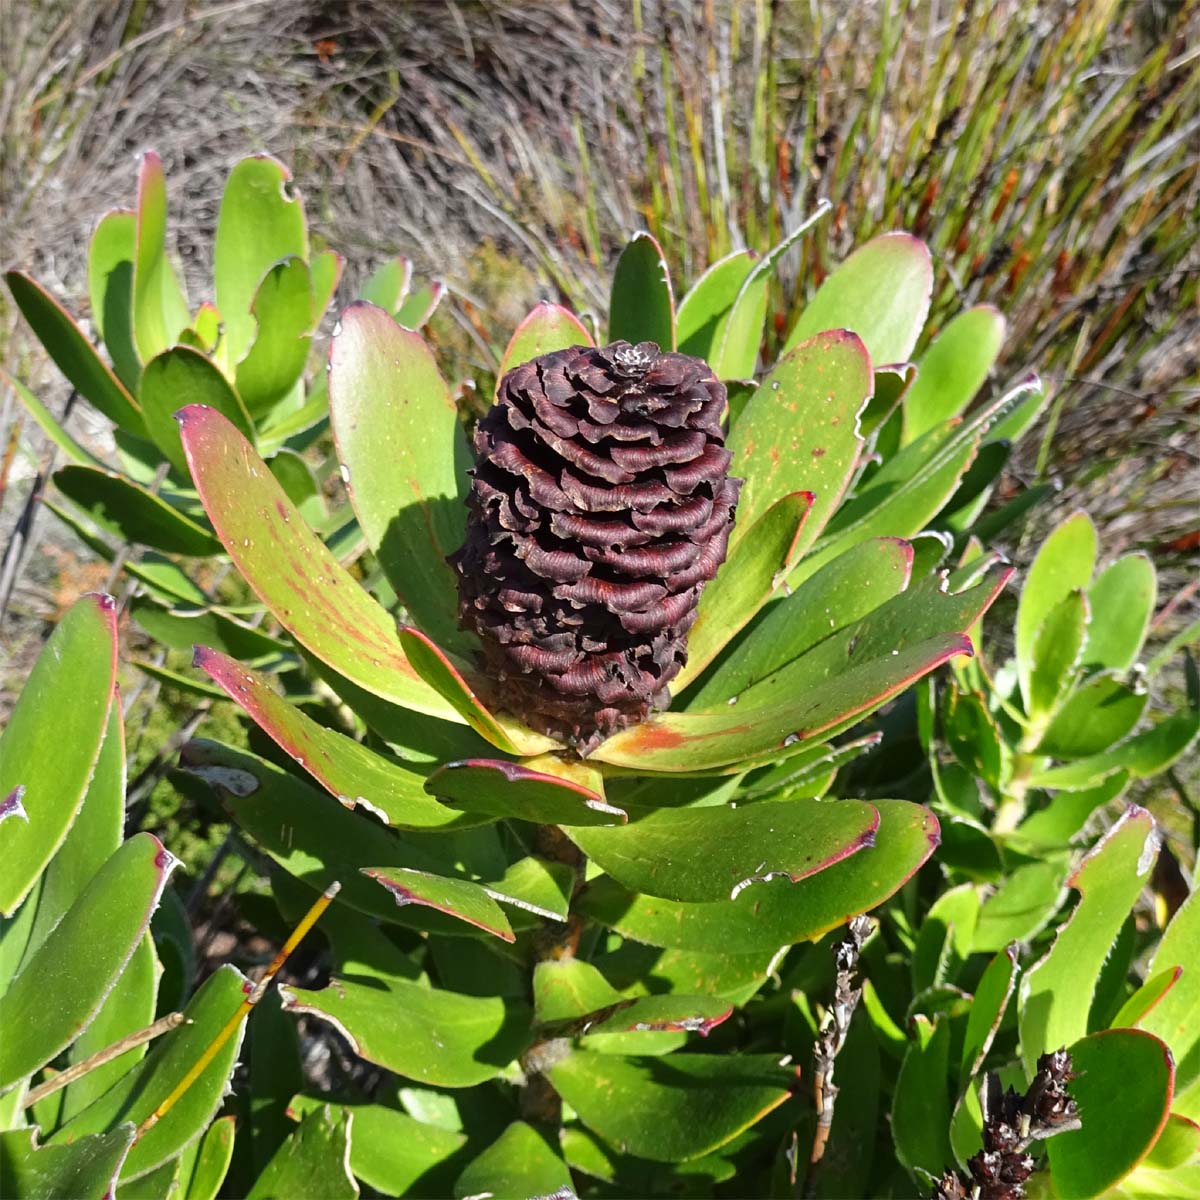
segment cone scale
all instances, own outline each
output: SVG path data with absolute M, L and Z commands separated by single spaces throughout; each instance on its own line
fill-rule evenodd
M 702 360 L 662 351 L 653 343 L 616 342 L 603 348 L 574 346 L 516 366 L 500 382 L 496 403 L 477 426 L 466 541 L 450 560 L 458 578 L 460 623 L 479 636 L 488 674 L 496 683 L 501 704 L 530 724 L 587 754 L 607 736 L 669 704 L 668 685 L 686 662 L 686 642 L 703 588 L 724 560 L 741 481 L 727 477 L 730 455 L 724 444 L 725 389 Z

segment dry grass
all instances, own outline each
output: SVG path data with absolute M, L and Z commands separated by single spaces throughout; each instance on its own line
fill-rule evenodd
M 26 266 L 82 311 L 86 238 L 100 210 L 130 201 L 135 153 L 153 145 L 168 164 L 175 238 L 194 301 L 205 295 L 217 202 L 227 168 L 247 151 L 268 150 L 289 163 L 305 193 L 312 225 L 350 260 L 350 284 L 383 255 L 401 251 L 451 283 L 462 337 L 442 329 L 450 369 L 461 378 L 488 371 L 511 323 L 540 295 L 603 311 L 612 256 L 632 228 L 652 227 L 686 280 L 734 244 L 763 247 L 826 194 L 836 211 L 790 258 L 777 291 L 778 338 L 797 302 L 854 243 L 883 228 L 911 227 L 930 240 L 941 269 L 933 325 L 964 304 L 990 299 L 1011 315 L 1004 376 L 1036 364 L 1057 388 L 1053 437 L 1014 468 L 1022 475 L 1061 474 L 1068 485 L 1063 504 L 1085 500 L 1105 525 L 1111 550 L 1133 544 L 1157 548 L 1177 579 L 1197 566 L 1188 538 L 1196 529 L 1200 356 L 1195 230 L 1200 201 L 1200 5 L 1194 0 L 1001 0 L 993 5 L 964 0 L 406 0 L 186 3 L 181 0 L 14 0 L 3 7 L 0 174 L 3 259 Z M 11 531 L 46 455 L 5 396 L 1 410 L 0 529 Z M 0 299 L 0 352 L 60 410 L 66 396 Z M 37 530 L 26 530 L 19 609 L 49 615 L 47 584 L 63 572 L 33 555 Z

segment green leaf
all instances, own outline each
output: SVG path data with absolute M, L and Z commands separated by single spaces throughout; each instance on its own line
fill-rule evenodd
M 878 745 L 884 735 L 877 731 L 835 746 L 816 746 L 807 751 L 751 772 L 737 787 L 737 803 L 760 799 L 793 800 L 819 797 L 824 791 L 808 790 L 831 783 L 838 770 Z
M 193 663 L 207 674 L 289 755 L 305 769 L 336 798 L 349 809 L 361 803 L 388 824 L 404 828 L 430 829 L 467 823 L 429 797 L 423 777 L 349 737 L 317 722 L 279 696 L 264 676 L 207 647 L 197 645 Z
M 283 1011 L 279 994 L 271 989 L 254 1007 L 249 1017 L 243 1066 L 247 1094 L 248 1126 L 245 1130 L 249 1145 L 248 1159 L 258 1171 L 262 1171 L 294 1130 L 294 1120 L 289 1111 L 289 1101 L 304 1084 L 297 1022 Z M 287 911 L 285 920 L 292 915 Z
M 961 1055 L 960 1085 L 964 1085 L 981 1071 L 992 1043 L 999 1029 L 1016 984 L 1019 970 L 1019 957 L 1016 943 L 1012 943 L 999 952 L 988 965 L 975 988 L 974 1000 L 968 1014 Z
M 457 590 L 445 556 L 463 544 L 466 516 L 464 466 L 470 464 L 465 435 L 452 400 L 431 353 L 419 336 L 398 326 L 382 310 L 357 303 L 345 310 L 331 349 L 329 382 L 330 416 L 345 481 L 361 527 L 393 587 L 416 624 L 445 645 L 463 644 L 464 636 L 457 629 Z
M 959 1167 L 966 1168 L 970 1158 L 983 1148 L 983 1135 L 984 1121 L 980 1097 L 982 1086 L 970 1080 L 954 1105 L 949 1133 L 951 1145 Z
M 544 919 L 566 922 L 575 884 L 574 870 L 567 864 L 530 856 L 519 859 L 510 865 L 499 880 L 485 884 L 493 898 Z
M 1073 590 L 1089 588 L 1096 555 L 1096 532 L 1090 518 L 1080 511 L 1061 523 L 1044 542 L 1033 563 L 1023 587 L 1018 610 L 1015 635 L 1017 668 L 1022 694 L 1028 700 L 1036 663 L 1037 638 L 1048 616 Z
M 503 752 L 520 756 L 540 754 L 559 748 L 559 744 L 549 737 L 534 731 L 505 715 L 492 713 L 477 693 L 491 681 L 481 676 L 469 680 L 442 649 L 422 632 L 412 627 L 400 626 L 398 632 L 399 641 L 410 665 L 425 682 L 442 696 L 472 729 Z
M 538 963 L 534 976 L 535 1020 L 547 1036 L 564 1037 L 587 1035 L 584 1048 L 610 1053 L 651 1052 L 646 1034 L 674 1034 L 694 1032 L 704 1037 L 733 1013 L 731 1002 L 715 997 L 666 994 L 626 998 L 610 985 L 593 965 L 573 958 Z M 675 1037 L 666 1049 L 675 1049 Z
M 635 345 L 643 341 L 655 342 L 664 353 L 675 349 L 675 320 L 673 296 L 668 267 L 660 244 L 646 231 L 639 231 L 632 236 L 619 257 L 613 276 L 609 315 L 609 341 L 626 340 Z
M 1086 857 L 1067 882 L 1080 893 L 1080 902 L 1059 930 L 1051 949 L 1021 980 L 1019 1022 L 1022 1059 L 1031 1077 L 1039 1055 L 1070 1043 L 1085 1033 L 1096 980 L 1119 931 L 1144 886 L 1159 847 L 1159 832 L 1150 813 L 1133 805 Z
M 969 954 L 980 909 L 979 896 L 973 884 L 967 883 L 943 892 L 932 905 L 920 927 L 912 958 L 913 993 L 955 981 L 959 969 Z
M 1128 739 L 1110 750 L 1060 766 L 1033 771 L 1028 778 L 1030 786 L 1042 788 L 1058 788 L 1074 790 L 1093 788 L 1107 777 L 1123 770 L 1136 778 L 1148 778 L 1158 775 L 1184 754 L 1200 732 L 1200 706 L 1176 713 L 1151 728 Z
M 345 261 L 343 256 L 332 250 L 327 249 L 312 253 L 308 261 L 313 289 L 313 317 L 312 324 L 315 331 L 329 307 L 341 279 Z
M 248 625 L 211 608 L 178 610 L 167 609 L 145 597 L 136 597 L 130 606 L 130 613 L 137 625 L 158 642 L 173 649 L 189 651 L 198 643 L 212 643 L 231 653 L 252 661 L 268 661 L 276 664 L 294 658 L 288 644 L 276 640 L 255 626 Z
M 196 958 L 193 932 L 190 919 L 183 902 L 175 889 L 166 889 L 162 902 L 152 918 L 151 929 L 155 951 L 162 964 L 161 976 L 159 980 L 158 1011 L 163 1013 L 183 1007 L 192 991 L 196 967 Z
M 1182 650 L 1200 645 L 1200 619 L 1197 619 L 1174 634 L 1146 665 L 1147 675 L 1152 678 L 1160 672 L 1165 666 L 1173 661 L 1178 653 Z
M 912 546 L 897 538 L 877 538 L 860 544 L 832 561 L 790 593 L 769 605 L 750 625 L 747 635 L 735 642 L 687 698 L 689 708 L 702 709 L 728 700 L 813 647 L 816 643 L 862 617 L 905 590 L 909 582 L 912 560 Z
M 236 386 L 247 412 L 258 418 L 284 399 L 301 378 L 306 364 L 315 322 L 313 284 L 308 265 L 300 258 L 292 256 L 284 259 L 270 268 L 256 290 L 251 308 L 256 324 L 254 340 L 244 356 L 236 365 Z
M 769 950 L 759 949 L 748 952 L 708 953 L 659 948 L 627 940 L 614 950 L 596 955 L 592 962 L 626 996 L 639 996 L 652 993 L 713 996 L 741 1006 L 760 989 L 775 963 L 779 947 Z
M 428 323 L 444 295 L 446 290 L 444 283 L 435 280 L 407 297 L 397 310 L 395 316 L 396 322 L 405 329 L 412 331 L 420 330 Z
M 1029 845 L 1037 855 L 1043 855 L 1043 847 L 1056 848 L 1066 847 L 1079 835 L 1093 814 L 1120 795 L 1128 784 L 1130 776 L 1127 771 L 1118 771 L 1103 778 L 1096 787 L 1081 791 L 1062 791 L 1051 798 L 1047 804 L 1025 817 L 1014 835 L 1018 843 Z
M 174 346 L 148 361 L 143 372 L 140 393 L 144 419 L 148 433 L 182 478 L 188 479 L 188 469 L 174 413 L 190 404 L 203 404 L 219 412 L 230 421 L 246 436 L 251 436 L 251 423 L 243 405 L 218 367 L 202 352 L 186 346 Z
M 552 1195 L 566 1199 L 574 1196 L 571 1173 L 567 1165 L 554 1151 L 544 1135 L 525 1122 L 517 1121 L 510 1125 L 460 1175 L 454 1187 L 454 1197 L 543 1197 Z
M 995 892 L 986 899 L 981 908 L 971 947 L 973 953 L 996 953 L 1013 942 L 1028 942 L 1052 920 L 1065 897 L 1064 886 L 1066 867 L 1055 861 L 1034 861 L 1017 866 L 1006 875 Z
M 1035 375 L 1029 379 L 1038 385 L 1029 391 L 1020 403 L 998 421 L 989 432 L 989 440 L 1017 443 L 1032 426 L 1041 414 L 1050 398 L 1050 393 L 1043 391 Z
M 151 936 L 148 931 L 136 946 L 128 963 L 89 1026 L 69 1049 L 68 1064 L 73 1065 L 110 1046 L 124 1037 L 149 1026 L 155 1019 L 159 978 L 162 973 Z M 72 1118 L 105 1092 L 146 1056 L 149 1046 L 141 1045 L 90 1071 L 78 1080 L 67 1085 L 61 1094 L 60 1123 Z
M 144 934 L 174 860 L 151 834 L 141 833 L 128 840 L 111 856 L 24 965 L 19 975 L 0 999 L 0 1020 L 7 1032 L 0 1046 L 0 1091 L 32 1073 L 72 1043 L 95 1016 Z
M 54 473 L 54 481 L 59 490 L 103 529 L 123 540 L 143 544 L 165 552 L 195 557 L 209 557 L 221 553 L 221 545 L 208 530 L 145 488 L 116 473 L 82 466 L 67 466 Z
M 909 443 L 947 419 L 961 415 L 983 384 L 998 355 L 1005 336 L 1006 322 L 997 309 L 990 305 L 978 305 L 958 314 L 945 326 L 919 360 L 917 377 L 904 397 L 903 411 L 904 417 L 903 444 Z
M 123 1200 L 164 1200 L 177 1194 L 181 1191 L 180 1179 L 183 1163 L 181 1156 L 169 1160 L 135 1181 L 122 1184 L 120 1189 Z
M 1038 723 L 1055 711 L 1059 701 L 1068 691 L 1074 679 L 1087 632 L 1089 611 L 1086 595 L 1082 589 L 1074 589 L 1049 610 L 1035 638 L 1026 693 L 1027 709 L 1031 717 Z
M 123 567 L 125 571 L 145 584 L 149 594 L 172 605 L 180 600 L 193 605 L 207 606 L 211 602 L 205 594 L 181 569 L 175 562 L 153 551 L 144 551 L 137 562 L 126 561 Z M 72 530 L 98 557 L 108 562 L 115 561 L 116 553 L 91 527 L 71 511 L 47 497 L 43 497 L 42 503 Z
M 215 1200 L 228 1171 L 233 1152 L 235 1135 L 235 1119 L 232 1115 L 216 1119 L 202 1136 L 190 1165 L 190 1174 L 185 1171 L 186 1177 L 181 1200 Z M 185 1151 L 185 1168 L 188 1166 Z
M 793 588 L 828 562 L 870 537 L 893 536 L 915 539 L 952 493 L 977 453 L 978 439 L 949 427 L 930 434 L 885 463 L 864 488 L 839 508 L 824 536 L 793 572 L 789 582 Z
M 895 892 L 931 854 L 938 841 L 938 822 L 931 812 L 908 802 L 886 800 L 875 802 L 881 818 L 874 845 L 797 884 L 781 878 L 755 886 L 751 894 L 732 902 L 682 903 L 631 893 L 607 876 L 591 881 L 573 907 L 634 941 L 710 954 L 772 952 L 782 946 L 818 938 L 857 914 L 875 908 Z
M 26 961 L 42 944 L 110 856 L 115 853 L 121 844 L 125 813 L 125 748 L 120 697 L 114 695 L 109 711 L 104 735 L 81 806 L 63 841 L 25 901 L 32 915 L 22 961 Z
M 738 1172 L 736 1157 L 738 1149 L 751 1135 L 736 1138 L 716 1153 L 676 1165 L 655 1163 L 619 1153 L 602 1142 L 591 1133 L 573 1122 L 564 1126 L 560 1134 L 560 1143 L 566 1159 L 573 1168 L 584 1175 L 617 1186 L 613 1194 L 625 1196 L 710 1195 L 714 1184 L 737 1178 Z M 595 1189 L 599 1195 L 604 1189 Z
M 313 381 L 304 404 L 293 412 L 281 412 L 287 406 L 281 405 L 264 418 L 258 431 L 258 444 L 262 454 L 271 456 L 272 463 L 287 442 L 302 435 L 317 436 L 328 417 L 326 374 L 322 373 L 318 379 Z
M 1186 1165 L 1194 1167 L 1200 1164 L 1200 1125 L 1190 1119 L 1171 1114 L 1154 1146 L 1143 1162 L 1146 1167 L 1156 1170 L 1168 1171 Z
M 466 880 L 447 878 L 408 868 L 387 868 L 361 867 L 361 873 L 381 884 L 393 897 L 398 906 L 413 904 L 425 906 L 495 935 L 508 942 L 515 942 L 515 936 L 505 914 L 483 888 Z
M 1011 752 L 981 694 L 976 692 L 962 692 L 953 684 L 946 689 L 942 714 L 944 739 L 960 763 L 995 790 L 1002 791 L 1011 769 Z
M 536 1024 L 543 1026 L 578 1020 L 623 1001 L 621 993 L 607 982 L 599 970 L 591 964 L 575 958 L 541 961 L 535 965 L 533 979 L 534 1012 Z
M 424 787 L 447 807 L 494 818 L 515 818 L 540 824 L 577 825 L 609 825 L 622 823 L 628 818 L 623 810 L 606 803 L 603 795 L 579 783 L 523 765 L 500 760 L 468 759 L 448 763 L 430 774 Z
M 117 376 L 131 392 L 136 391 L 141 369 L 133 337 L 133 281 L 136 250 L 136 216 L 129 210 L 113 210 L 104 214 L 98 222 L 89 245 L 88 278 L 91 319 L 109 354 Z
M 254 756 L 209 742 L 193 741 L 181 753 L 181 768 L 221 791 L 224 804 L 237 824 L 289 873 L 320 892 L 336 879 L 343 884 L 338 900 L 373 916 L 399 921 L 400 910 L 377 886 L 357 873 L 362 864 L 409 866 L 424 869 L 439 866 L 439 859 L 415 843 L 403 843 L 382 826 L 331 801 L 293 775 Z
M 800 315 L 785 344 L 785 352 L 820 331 L 847 328 L 861 336 L 874 364 L 881 365 L 905 362 L 910 357 L 928 313 L 933 281 L 932 263 L 926 245 L 907 233 L 889 233 L 872 239 L 859 248 L 826 279 Z
M 774 1055 L 713 1055 L 677 1053 L 666 1058 L 623 1057 L 578 1050 L 551 1067 L 548 1074 L 555 1089 L 589 1129 L 622 1152 L 660 1162 L 686 1161 L 711 1153 L 753 1125 L 788 1099 L 796 1072 L 779 1067 Z
M 404 256 L 397 256 L 386 260 L 375 269 L 359 292 L 359 299 L 383 309 L 390 314 L 394 314 L 407 295 L 412 275 L 412 262 Z
M 145 429 L 140 408 L 127 389 L 97 353 L 68 312 L 39 284 L 24 272 L 9 270 L 5 277 L 17 305 L 51 358 L 76 390 L 116 425 L 136 435 L 144 435 Z
M 1110 1028 L 1138 1027 L 1142 1022 L 1178 983 L 1183 974 L 1183 966 L 1174 966 L 1158 973 L 1147 979 L 1124 1003 L 1109 1023 Z
M 943 509 L 932 520 L 933 527 L 961 537 L 973 526 L 992 494 L 993 489 L 1009 462 L 1012 451 L 1011 443 L 987 439 L 981 446 L 977 455 Z
M 190 313 L 177 276 L 166 255 L 167 198 L 163 166 L 157 154 L 148 150 L 142 157 L 139 168 L 135 237 L 135 254 L 133 274 L 133 330 L 135 343 L 141 362 L 147 362 L 173 344 L 182 330 L 190 325 Z
M 1195 890 L 1173 917 L 1156 950 L 1149 972 L 1161 972 L 1182 966 L 1182 978 L 1138 1022 L 1141 1028 L 1155 1034 L 1167 1043 L 1175 1059 L 1178 1091 L 1187 1090 L 1200 1076 L 1200 1032 L 1195 1015 L 1200 1002 L 1200 901 Z
M 352 1143 L 352 1111 L 326 1105 L 309 1113 L 295 1132 L 290 1135 L 255 1181 L 247 1196 L 247 1200 L 278 1200 L 283 1197 L 307 1195 L 320 1197 L 324 1200 L 339 1200 L 358 1197 L 359 1189 L 350 1171 L 350 1147 Z
M 143 1061 L 88 1107 L 56 1131 L 51 1141 L 56 1144 L 71 1143 L 88 1134 L 112 1128 L 117 1121 L 129 1120 L 138 1125 L 154 1112 L 190 1070 L 249 993 L 249 981 L 232 966 L 223 965 L 204 982 L 184 1011 L 188 1021 L 158 1040 Z M 243 1024 L 170 1111 L 139 1139 L 125 1162 L 121 1177 L 128 1180 L 144 1174 L 174 1157 L 207 1128 L 221 1102 L 239 1051 Z
M 688 662 L 673 682 L 672 687 L 682 689 L 704 669 L 768 601 L 775 590 L 783 586 L 788 570 L 797 561 L 814 501 L 813 492 L 796 492 L 781 498 L 756 521 L 752 530 L 730 551 L 723 567 L 702 591 L 697 618 L 688 636 Z
M 716 344 L 711 365 L 718 378 L 738 379 L 753 376 L 757 364 L 767 311 L 769 278 L 782 257 L 830 208 L 829 202 L 822 199 L 810 215 L 794 228 L 753 267 L 743 282 Z
M 890 457 L 832 518 L 826 532 L 789 579 L 793 587 L 847 548 L 873 536 L 915 537 L 945 505 L 974 459 L 981 439 L 996 422 L 1003 419 L 1029 392 L 1040 390 L 1040 381 L 1033 376 L 999 398 L 987 404 L 964 420 L 950 420 Z
M 19 381 L 0 368 L 0 381 L 15 392 L 22 405 L 49 439 L 73 462 L 80 465 L 104 467 L 103 461 L 90 453 L 73 438 L 39 399 Z
M 358 873 L 362 865 L 410 868 L 446 877 L 475 878 L 494 900 L 534 908 L 546 915 L 536 902 L 555 886 L 536 860 L 524 859 L 511 866 L 504 862 L 463 863 L 464 844 L 454 838 L 401 839 L 377 822 L 334 803 L 291 774 L 256 757 L 210 742 L 192 741 L 181 754 L 181 767 L 222 791 L 224 803 L 235 820 L 287 872 L 320 892 L 336 879 L 343 884 L 337 901 L 381 920 L 453 935 L 465 935 L 464 924 L 422 907 L 417 913 L 398 906 L 374 883 Z M 490 869 L 494 878 L 482 878 Z M 530 888 L 537 899 L 529 900 Z
M 320 485 L 306 461 L 298 454 L 288 449 L 281 449 L 268 459 L 267 464 L 272 473 L 308 524 L 320 533 L 330 526 L 330 516 L 327 504 Z
M 950 1020 L 944 1016 L 931 1022 L 919 1014 L 913 1020 L 917 1040 L 910 1042 L 900 1069 L 892 1099 L 891 1124 L 896 1156 L 918 1183 L 925 1184 L 924 1173 L 940 1178 L 944 1168 L 952 1164 L 953 1156 L 949 1140 L 950 1106 L 947 1088 L 950 1046 Z
M 729 435 L 730 475 L 745 479 L 737 508 L 738 521 L 731 536 L 731 547 L 748 534 L 754 522 L 782 497 L 803 488 L 816 496 L 800 552 L 813 544 L 838 506 L 850 482 L 863 442 L 858 432 L 857 418 L 873 388 L 872 366 L 862 342 L 854 334 L 839 330 L 818 335 L 798 346 L 775 366 L 753 395 Z
M 343 1106 L 353 1117 L 353 1134 L 350 1144 L 350 1166 L 355 1176 L 379 1192 L 393 1196 L 416 1194 L 448 1194 L 458 1171 L 467 1137 L 463 1134 L 428 1124 L 382 1104 L 355 1104 Z M 297 1096 L 290 1107 L 296 1112 L 310 1112 L 321 1104 L 315 1097 Z
M 722 343 L 730 312 L 741 289 L 757 260 L 757 256 L 747 250 L 738 250 L 713 263 L 696 281 L 680 302 L 677 314 L 677 339 L 679 352 L 706 360 L 718 378 L 726 377 L 722 372 L 723 362 L 718 362 L 716 352 Z M 767 284 L 765 279 L 756 291 L 762 295 L 764 319 Z M 761 321 L 759 337 L 754 339 L 753 352 L 756 357 L 761 336 Z
M 1149 696 L 1146 690 L 1137 690 L 1106 674 L 1093 677 L 1074 690 L 1058 708 L 1037 746 L 1036 753 L 1062 759 L 1070 759 L 1096 755 L 1118 742 L 1135 727 L 1146 706 Z
M 214 246 L 215 299 L 225 321 L 224 360 L 231 365 L 241 361 L 254 338 L 255 326 L 252 304 L 265 275 L 277 262 L 290 256 L 308 259 L 308 242 L 303 206 L 298 196 L 291 193 L 291 175 L 281 163 L 262 154 L 241 160 L 231 171 L 221 201 Z
M 1111 669 L 1122 673 L 1132 667 L 1143 645 L 1155 604 L 1157 590 L 1155 567 L 1147 555 L 1138 553 L 1116 560 L 1098 575 L 1089 592 L 1092 613 L 1083 660 L 1085 668 Z
M 114 690 L 116 666 L 116 609 L 111 597 L 87 594 L 72 607 L 53 632 L 28 677 L 0 738 L 0 797 L 8 797 L 22 788 L 25 820 L 5 820 L 0 828 L 4 870 L 0 875 L 0 913 L 11 917 L 62 843 L 79 810 L 101 747 Z
M 213 354 L 222 334 L 222 323 L 220 314 L 215 305 L 207 302 L 200 305 L 192 319 L 190 330 L 184 331 L 193 335 L 193 347 L 207 354 Z
M 733 771 L 754 759 L 753 765 L 783 757 L 791 747 L 803 748 L 813 739 L 827 740 L 908 687 L 912 682 L 957 655 L 973 653 L 969 639 L 960 634 L 942 634 L 875 660 L 862 662 L 804 695 L 795 694 L 712 710 L 661 714 L 606 740 L 591 756 L 594 760 L 639 771 L 694 772 L 723 768 Z M 785 675 L 782 670 L 756 686 L 766 687 Z
M 600 761 L 641 770 L 693 772 L 761 757 L 784 758 L 780 752 L 820 736 L 824 741 L 952 656 L 974 652 L 965 633 L 991 604 L 1011 573 L 1009 567 L 990 568 L 983 581 L 959 593 L 942 592 L 944 580 L 926 579 L 737 695 L 737 701 L 702 710 L 663 714 L 605 740 L 592 756 Z
M 686 902 L 735 900 L 744 890 L 781 875 L 796 883 L 872 846 L 879 823 L 879 812 L 865 802 L 813 800 L 739 807 L 663 808 L 643 814 L 624 826 L 570 830 L 570 837 L 591 860 L 630 891 Z
M 575 315 L 565 308 L 545 302 L 539 302 L 517 327 L 503 354 L 497 373 L 497 394 L 501 381 L 506 373 L 515 367 L 547 354 L 575 346 L 593 346 L 594 342 L 587 329 Z
M 893 456 L 899 447 L 900 429 L 899 405 L 917 377 L 916 364 L 906 363 L 875 365 L 874 370 L 874 393 L 865 406 L 859 418 L 859 432 L 865 438 L 874 439 L 873 447 L 884 458 Z
M 372 600 L 308 527 L 255 451 L 228 421 L 212 410 L 194 405 L 181 413 L 181 434 L 192 474 L 213 525 L 244 578 L 281 623 L 312 654 L 357 685 L 395 703 L 450 720 L 458 720 L 452 706 L 420 679 L 403 654 L 391 616 Z
M 5 1195 L 13 1200 L 55 1200 L 66 1197 L 76 1200 L 106 1200 L 113 1195 L 117 1178 L 134 1138 L 134 1125 L 124 1122 L 106 1133 L 81 1138 L 67 1146 L 50 1145 L 36 1146 L 37 1130 L 29 1128 L 0 1132 L 0 1178 L 4 1181 Z
M 529 1040 L 529 1010 L 524 1004 L 508 998 L 469 996 L 413 982 L 374 962 L 354 962 L 353 976 L 336 972 L 329 986 L 318 992 L 288 986 L 279 988 L 286 1011 L 311 1014 L 336 1026 L 362 1058 L 417 1081 L 441 1087 L 470 1087 L 496 1076 L 524 1050 Z
M 1079 1108 L 1081 1128 L 1060 1134 L 1047 1142 L 1047 1153 L 1056 1193 L 1085 1200 L 1115 1186 L 1149 1154 L 1167 1122 L 1173 1090 L 1173 1067 L 1167 1046 L 1151 1035 L 1139 1030 L 1116 1029 L 1098 1032 L 1069 1046 L 1075 1078 L 1068 1087 Z

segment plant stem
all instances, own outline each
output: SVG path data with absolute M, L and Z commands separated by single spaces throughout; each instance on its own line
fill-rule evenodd
M 1008 834 L 1015 830 L 1025 815 L 1027 806 L 1026 797 L 1029 777 L 1035 761 L 1031 755 L 1018 751 L 1014 756 L 1012 773 L 1007 791 L 997 807 L 991 830 L 995 834 Z
M 131 1033 L 48 1079 L 27 1093 L 22 1103 L 27 1108 L 135 1048 L 177 1027 L 186 1020 L 182 1012 L 172 1012 L 157 1020 L 147 1027 Z
M 845 1042 L 851 1020 L 860 998 L 862 989 L 854 986 L 861 949 L 875 928 L 873 921 L 863 914 L 852 919 L 849 925 L 849 936 L 833 949 L 837 968 L 834 1001 L 825 1014 L 814 1051 L 814 1096 L 817 1112 L 806 1194 L 813 1194 L 816 1173 L 814 1169 L 824 1155 L 832 1127 L 835 1104 L 839 1089 L 833 1082 L 835 1061 Z
M 519 1106 L 522 1119 L 557 1127 L 561 1122 L 561 1101 L 546 1077 L 545 1071 L 566 1052 L 570 1042 L 560 1037 L 537 1040 L 522 1057 L 521 1065 L 525 1075 L 525 1083 L 521 1090 Z M 532 992 L 532 973 L 540 963 L 572 958 L 575 954 L 583 928 L 583 919 L 569 910 L 566 924 L 546 921 L 535 937 L 531 976 Z M 571 899 L 583 883 L 585 856 L 557 825 L 539 825 L 534 836 L 534 852 L 542 858 L 570 866 L 574 874 Z

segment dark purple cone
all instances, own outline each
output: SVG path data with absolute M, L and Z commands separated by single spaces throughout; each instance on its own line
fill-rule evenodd
M 503 376 L 496 404 L 478 424 L 466 542 L 449 560 L 459 577 L 460 623 L 478 635 L 502 705 L 528 722 L 587 753 L 607 736 L 669 703 L 667 685 L 686 662 L 686 640 L 703 587 L 724 560 L 740 483 L 726 476 L 730 459 L 720 422 L 726 405 L 725 389 L 702 360 L 624 341 L 600 348 L 573 347 L 519 365 Z

